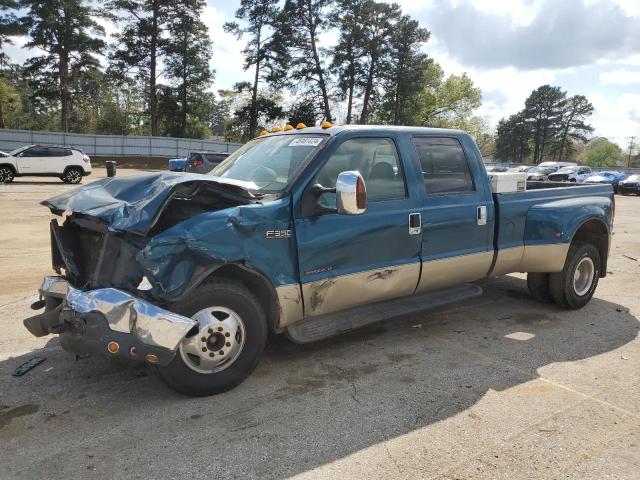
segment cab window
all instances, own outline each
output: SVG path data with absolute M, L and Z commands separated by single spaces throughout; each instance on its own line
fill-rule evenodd
M 339 173 L 346 171 L 358 171 L 363 176 L 366 186 L 368 202 L 406 198 L 405 182 L 396 147 L 393 141 L 387 138 L 358 138 L 348 140 L 342 143 L 321 169 L 316 178 L 316 182 L 325 187 L 331 188 L 335 187 Z M 335 208 L 335 194 L 324 194 L 321 203 L 326 207 Z
M 420 137 L 415 137 L 413 141 L 419 160 L 427 195 L 439 195 L 471 192 L 475 190 L 467 159 L 458 140 L 454 138 Z

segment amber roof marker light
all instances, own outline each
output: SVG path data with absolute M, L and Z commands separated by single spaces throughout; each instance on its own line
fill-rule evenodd
M 300 130 L 306 128 L 307 128 L 306 124 L 305 124 L 301 122 L 297 124 L 295 128 L 298 130 Z
M 284 131 L 289 131 L 294 129 L 294 127 L 289 123 L 287 123 L 284 128 Z
M 326 129 L 331 127 L 334 125 L 331 122 L 327 121 L 323 121 L 321 125 L 321 128 Z
M 265 130 L 262 130 L 259 134 L 259 136 L 264 136 L 268 135 L 269 132 Z

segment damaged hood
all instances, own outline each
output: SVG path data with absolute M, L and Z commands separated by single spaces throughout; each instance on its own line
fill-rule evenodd
M 203 186 L 215 188 L 250 201 L 256 198 L 251 191 L 258 188 L 254 183 L 198 174 L 160 172 L 133 176 L 105 178 L 45 200 L 41 204 L 50 208 L 53 213 L 58 214 L 67 211 L 88 215 L 99 219 L 106 223 L 110 230 L 127 231 L 142 234 L 146 234 L 169 201 L 176 195 L 189 195 Z

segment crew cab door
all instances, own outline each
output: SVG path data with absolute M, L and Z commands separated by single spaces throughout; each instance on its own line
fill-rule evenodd
M 409 230 L 409 215 L 413 203 L 407 192 L 405 171 L 394 138 L 382 135 L 355 136 L 346 134 L 344 140 L 330 144 L 324 153 L 325 161 L 303 192 L 300 212 L 296 214 L 295 225 L 305 316 L 320 315 L 374 302 L 413 294 L 419 278 L 421 238 L 419 234 L 411 234 Z M 347 215 L 330 212 L 336 207 L 335 193 L 313 194 L 313 184 L 320 184 L 324 187 L 334 187 L 339 172 L 358 170 L 365 180 L 367 192 L 367 209 L 361 215 Z M 318 207 L 326 208 L 325 213 L 319 212 Z
M 48 152 L 47 147 L 35 146 L 20 153 L 17 158 L 18 170 L 20 174 L 34 174 L 47 173 L 47 168 L 46 163 Z
M 484 167 L 473 151 L 465 151 L 458 137 L 413 136 L 413 142 L 424 185 L 419 210 L 422 229 L 422 271 L 417 291 L 422 292 L 479 279 L 488 274 L 493 258 L 493 201 L 488 181 L 479 169 Z

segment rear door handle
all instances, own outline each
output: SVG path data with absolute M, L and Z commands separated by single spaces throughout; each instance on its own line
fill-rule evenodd
M 409 216 L 409 234 L 412 235 L 417 235 L 421 233 L 421 214 L 419 213 L 410 213 Z
M 481 226 L 482 225 L 486 225 L 487 223 L 487 207 L 485 206 L 478 206 L 477 209 L 477 225 Z

